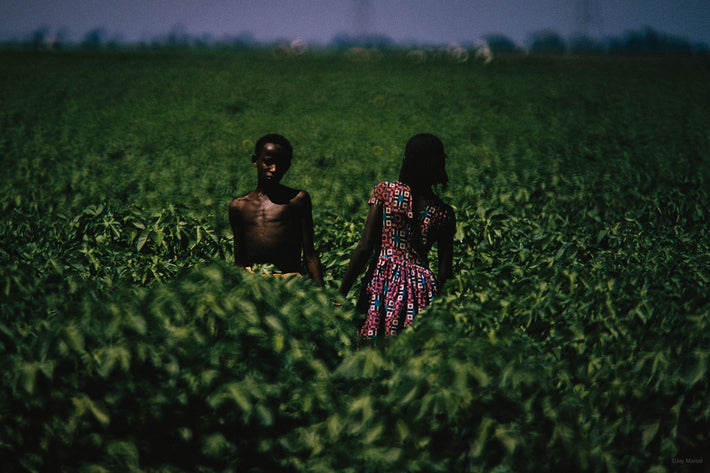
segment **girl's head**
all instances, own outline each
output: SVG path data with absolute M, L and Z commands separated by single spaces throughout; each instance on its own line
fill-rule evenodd
M 445 167 L 446 153 L 445 155 L 443 144 L 437 136 L 427 133 L 414 135 L 406 145 L 404 158 L 399 178 L 399 181 L 415 187 L 429 186 L 439 183 L 445 187 L 448 182 L 448 176 Z

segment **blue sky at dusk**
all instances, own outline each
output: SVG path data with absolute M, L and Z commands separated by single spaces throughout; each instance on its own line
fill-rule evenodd
M 621 36 L 625 32 L 649 26 L 659 32 L 710 45 L 710 0 L 506 0 L 488 1 L 478 0 L 202 0 L 0 0 L 0 39 L 23 39 L 40 27 L 47 27 L 51 35 L 63 30 L 63 34 L 73 40 L 81 40 L 91 29 L 102 28 L 108 37 L 131 41 L 148 40 L 167 33 L 176 25 L 182 25 L 189 35 L 235 36 L 242 33 L 251 33 L 256 40 L 299 39 L 324 44 L 340 33 L 353 34 L 363 32 L 386 35 L 396 42 L 414 41 L 424 43 L 472 42 L 487 34 L 499 33 L 521 43 L 533 32 L 550 29 L 566 37 L 585 29 L 594 38 Z

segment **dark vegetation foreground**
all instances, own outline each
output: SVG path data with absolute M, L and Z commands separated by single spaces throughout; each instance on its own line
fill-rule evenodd
M 488 64 L 434 60 L 413 63 L 403 55 L 358 58 L 322 53 L 279 58 L 266 51 L 186 53 L 3 53 L 0 57 L 0 354 L 0 471 L 172 472 L 577 471 L 662 472 L 705 471 L 710 435 L 708 360 L 710 353 L 710 240 L 709 234 L 710 62 L 701 59 L 503 58 Z M 380 180 L 395 179 L 407 137 L 422 131 L 438 134 L 446 146 L 450 184 L 443 196 L 456 208 L 455 276 L 410 329 L 379 347 L 355 349 L 357 318 L 351 304 L 333 306 L 337 287 L 363 223 L 370 189 Z M 308 190 L 313 199 L 316 240 L 326 278 L 325 291 L 306 279 L 269 279 L 233 267 L 226 205 L 255 181 L 250 159 L 254 139 L 273 130 L 289 137 L 296 153 L 285 184 Z

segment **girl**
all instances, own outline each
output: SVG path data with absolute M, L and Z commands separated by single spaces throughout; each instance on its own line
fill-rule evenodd
M 452 273 L 453 238 L 456 224 L 453 209 L 439 198 L 432 190 L 433 185 L 439 183 L 446 187 L 448 178 L 445 168 L 446 153 L 439 138 L 431 134 L 417 134 L 407 143 L 398 182 L 381 182 L 376 185 L 369 200 L 370 208 L 361 239 L 354 250 L 340 287 L 340 292 L 345 298 L 355 279 L 362 272 L 373 251 L 377 255 L 363 279 L 361 296 L 358 302 L 358 309 L 366 314 L 366 319 L 359 332 L 361 337 L 372 338 L 379 334 L 394 335 L 413 322 L 415 315 L 428 305 Z M 433 275 L 428 266 L 428 253 L 435 241 L 438 245 L 438 281 Z

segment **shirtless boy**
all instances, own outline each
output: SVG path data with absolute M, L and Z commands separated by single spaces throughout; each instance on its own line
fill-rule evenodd
M 277 134 L 267 134 L 256 142 L 252 163 L 257 170 L 257 185 L 255 190 L 244 196 L 234 199 L 229 205 L 229 219 L 234 235 L 234 248 L 235 264 L 244 267 L 262 263 L 270 263 L 283 273 L 301 273 L 301 257 L 308 275 L 319 285 L 324 286 L 320 262 L 315 250 L 311 200 L 309 194 L 304 190 L 298 190 L 284 186 L 280 182 L 291 165 L 292 147 L 286 138 Z

